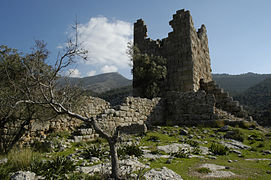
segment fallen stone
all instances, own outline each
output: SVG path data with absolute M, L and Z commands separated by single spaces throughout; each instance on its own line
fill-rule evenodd
M 157 150 L 160 150 L 165 152 L 166 153 L 175 153 L 179 151 L 179 149 L 183 149 L 190 150 L 191 148 L 191 146 L 187 144 L 183 144 L 173 143 L 173 144 L 162 146 L 157 146 Z
M 221 171 L 224 169 L 229 169 L 229 167 L 222 166 L 214 164 L 203 164 L 199 167 L 203 168 L 207 168 L 211 170 L 212 172 L 207 174 L 207 175 L 202 176 L 205 178 L 224 178 L 234 176 L 236 175 L 232 172 L 230 171 Z
M 183 129 L 181 129 L 179 133 L 181 135 L 188 135 L 188 131 Z
M 146 179 L 157 180 L 183 180 L 182 177 L 173 171 L 165 167 L 164 167 L 160 170 L 152 169 L 145 174 L 144 176 Z
M 120 173 L 123 175 L 130 174 L 131 172 L 138 171 L 141 169 L 151 168 L 149 166 L 145 165 L 134 159 L 124 159 L 126 160 L 122 160 L 119 162 L 120 168 Z M 111 163 L 107 162 L 109 163 L 94 165 L 95 166 L 85 167 L 81 167 L 79 166 L 75 169 L 78 171 L 82 173 L 87 173 L 85 174 L 93 175 L 96 173 L 101 173 L 101 172 L 105 174 L 110 174 L 111 168 Z
M 230 142 L 221 141 L 220 143 L 225 146 L 231 149 L 250 149 L 251 147 L 246 145 L 241 142 L 235 140 L 231 140 Z
M 34 172 L 26 171 L 20 171 L 13 173 L 10 177 L 11 180 L 36 180 L 37 178 L 36 179 L 36 174 Z
M 227 125 L 224 126 L 218 129 L 219 132 L 225 132 L 229 131 L 229 126 Z

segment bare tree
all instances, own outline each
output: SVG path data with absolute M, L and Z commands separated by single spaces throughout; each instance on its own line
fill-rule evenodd
M 41 41 L 36 41 L 35 47 L 32 49 L 32 53 L 25 56 L 18 61 L 23 70 L 19 81 L 15 78 L 12 77 L 7 64 L 4 64 L 4 68 L 6 69 L 5 74 L 8 78 L 8 81 L 12 90 L 16 95 L 10 94 L 10 96 L 1 96 L 0 100 L 10 107 L 4 116 L 7 117 L 11 116 L 16 110 L 16 108 L 21 107 L 33 109 L 33 107 L 38 108 L 33 111 L 31 115 L 29 113 L 27 124 L 29 124 L 29 120 L 42 115 L 36 110 L 41 110 L 42 113 L 46 110 L 52 111 L 57 115 L 66 115 L 83 121 L 93 127 L 94 130 L 109 143 L 112 169 L 111 176 L 114 179 L 120 179 L 118 159 L 116 144 L 119 139 L 119 134 L 123 128 L 121 127 L 117 127 L 112 135 L 109 134 L 101 128 L 94 118 L 88 117 L 85 112 L 85 116 L 75 113 L 74 101 L 75 91 L 69 87 L 63 87 L 59 88 L 57 85 L 61 72 L 70 65 L 78 60 L 79 58 L 87 60 L 87 52 L 78 41 L 78 31 L 77 29 L 78 25 L 77 21 L 74 27 L 75 33 L 75 38 L 69 39 L 63 51 L 59 54 L 54 66 L 47 65 L 46 60 L 48 56 L 48 52 L 46 49 L 46 44 Z M 12 97 L 12 103 L 8 105 L 7 100 Z M 5 61 L 4 55 L 0 61 Z M 3 122 L 6 118 L 5 118 L 0 120 Z M 6 53 L 3 49 L 2 53 Z M 23 128 L 26 125 L 22 125 Z

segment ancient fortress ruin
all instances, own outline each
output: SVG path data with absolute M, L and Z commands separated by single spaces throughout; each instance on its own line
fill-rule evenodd
M 167 91 L 180 91 L 184 92 L 189 91 L 198 91 L 200 88 L 200 78 L 205 82 L 210 82 L 212 80 L 209 51 L 208 44 L 207 32 L 204 24 L 197 32 L 194 26 L 193 21 L 189 11 L 179 10 L 173 15 L 173 19 L 169 23 L 174 30 L 168 34 L 168 37 L 161 40 L 154 41 L 147 37 L 147 28 L 142 19 L 137 20 L 137 21 L 134 25 L 134 45 L 136 45 L 142 53 L 145 53 L 149 55 L 160 56 L 164 57 L 167 61 L 167 77 L 165 85 Z M 136 91 L 137 87 L 133 87 L 135 94 L 141 96 Z M 135 80 L 138 77 L 134 77 Z
M 141 126 L 130 126 L 133 128 L 139 128 L 139 131 L 144 130 L 145 125 L 208 125 L 212 126 L 218 121 L 222 121 L 229 124 L 234 123 L 239 123 L 245 120 L 251 120 L 238 101 L 234 101 L 229 95 L 216 85 L 212 79 L 208 43 L 207 32 L 204 24 L 197 32 L 194 27 L 190 11 L 180 10 L 173 15 L 173 20 L 168 23 L 172 26 L 173 31 L 169 33 L 167 38 L 155 41 L 147 38 L 147 28 L 143 20 L 139 19 L 134 25 L 134 42 L 141 51 L 149 55 L 160 56 L 164 57 L 167 61 L 167 78 L 161 85 L 166 88 L 163 96 L 152 99 L 140 98 L 140 94 L 137 93 L 137 87 L 134 85 L 134 97 L 127 97 L 121 105 L 112 108 L 109 103 L 101 99 L 92 97 L 85 97 L 84 103 L 78 109 L 78 113 L 82 115 L 86 114 L 90 117 L 95 117 L 105 129 L 112 130 L 117 126 L 132 125 L 143 125 Z M 91 140 L 99 136 L 93 129 L 80 121 L 66 116 L 61 117 L 42 123 L 34 121 L 26 127 L 28 131 L 21 140 L 30 142 L 34 139 L 40 141 L 45 138 L 48 133 L 54 131 L 78 131 L 74 137 L 74 141 Z M 14 131 L 18 127 L 16 123 L 12 123 L 0 130 L 1 137 L 8 138 Z
M 201 123 L 205 124 L 221 118 L 220 115 L 223 110 L 223 114 L 230 114 L 238 118 L 249 118 L 247 114 L 239 104 L 238 102 L 233 100 L 226 91 L 225 92 L 212 81 L 211 69 L 206 26 L 202 25 L 200 29 L 196 30 L 194 27 L 193 21 L 189 11 L 183 9 L 178 11 L 173 15 L 173 19 L 169 23 L 174 31 L 168 33 L 168 37 L 161 40 L 153 40 L 147 37 L 147 27 L 142 19 L 137 20 L 134 24 L 134 45 L 139 48 L 140 52 L 152 56 L 161 56 L 166 59 L 167 76 L 164 82 L 159 86 L 165 91 L 163 95 L 165 110 L 164 114 L 165 124 L 171 125 L 178 124 L 196 124 Z M 134 96 L 142 96 L 139 92 L 135 83 L 133 83 L 133 92 Z M 138 78 L 134 76 L 134 82 Z

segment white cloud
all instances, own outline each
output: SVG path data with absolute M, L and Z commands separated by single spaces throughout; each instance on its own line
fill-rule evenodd
M 110 21 L 105 17 L 95 17 L 90 19 L 88 23 L 84 24 L 80 24 L 78 28 L 78 32 L 80 40 L 83 41 L 83 46 L 88 50 L 89 54 L 88 53 L 89 59 L 88 64 L 100 66 L 104 66 L 103 69 L 110 69 L 115 71 L 116 69 L 129 68 L 129 59 L 126 53 L 127 47 L 127 43 L 132 40 L 132 27 L 131 23 L 123 21 L 118 20 L 114 20 Z
M 116 66 L 110 65 L 112 66 L 106 65 L 105 66 L 101 68 L 102 73 L 116 72 L 117 72 L 118 68 Z
M 80 77 L 81 76 L 81 72 L 77 69 L 76 68 L 74 69 L 69 69 L 66 73 L 67 76 L 72 77 Z
M 97 73 L 95 72 L 97 71 L 93 70 L 89 72 L 88 71 L 87 76 L 93 76 Z

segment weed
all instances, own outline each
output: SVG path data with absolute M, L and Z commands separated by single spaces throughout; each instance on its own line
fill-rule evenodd
M 176 151 L 178 152 L 172 154 L 174 157 L 179 158 L 188 158 L 189 156 L 189 152 L 185 149 L 179 149 L 179 151 Z
M 72 161 L 63 156 L 58 156 L 53 159 L 54 160 L 48 161 L 37 160 L 32 163 L 30 167 L 30 171 L 34 172 L 38 175 L 40 175 L 46 178 L 47 179 L 61 179 L 66 178 L 65 175 L 66 174 L 75 170 L 75 166 Z
M 103 158 L 105 156 L 105 152 L 100 145 L 99 147 L 95 145 L 94 146 L 86 147 L 85 147 L 82 155 L 87 159 L 90 159 L 92 157 Z
M 26 170 L 35 159 L 39 158 L 39 154 L 35 153 L 30 149 L 29 148 L 25 148 L 20 150 L 15 149 L 10 151 L 7 156 L 8 160 L 8 164 L 12 167 L 12 169 L 16 171 L 19 170 Z
M 235 129 L 231 131 L 229 131 L 225 134 L 224 138 L 232 139 L 242 142 L 244 141 L 245 137 L 244 133 L 241 132 L 240 129 Z
M 213 172 L 208 168 L 203 167 L 198 169 L 197 168 L 197 172 L 203 174 L 207 174 Z
M 220 144 L 214 143 L 212 143 L 210 147 L 210 150 L 213 154 L 218 155 L 227 155 L 229 151 L 230 150 L 226 147 Z
M 198 155 L 202 153 L 202 151 L 199 147 L 195 147 L 192 151 L 192 153 Z
M 125 157 L 127 155 L 131 156 L 133 155 L 137 157 L 139 157 L 143 155 L 143 151 L 138 147 L 140 146 L 137 146 L 133 144 L 134 145 L 130 145 L 122 147 L 118 149 L 118 155 L 121 157 Z
M 185 143 L 188 144 L 193 147 L 199 147 L 199 142 L 192 140 L 186 140 Z

